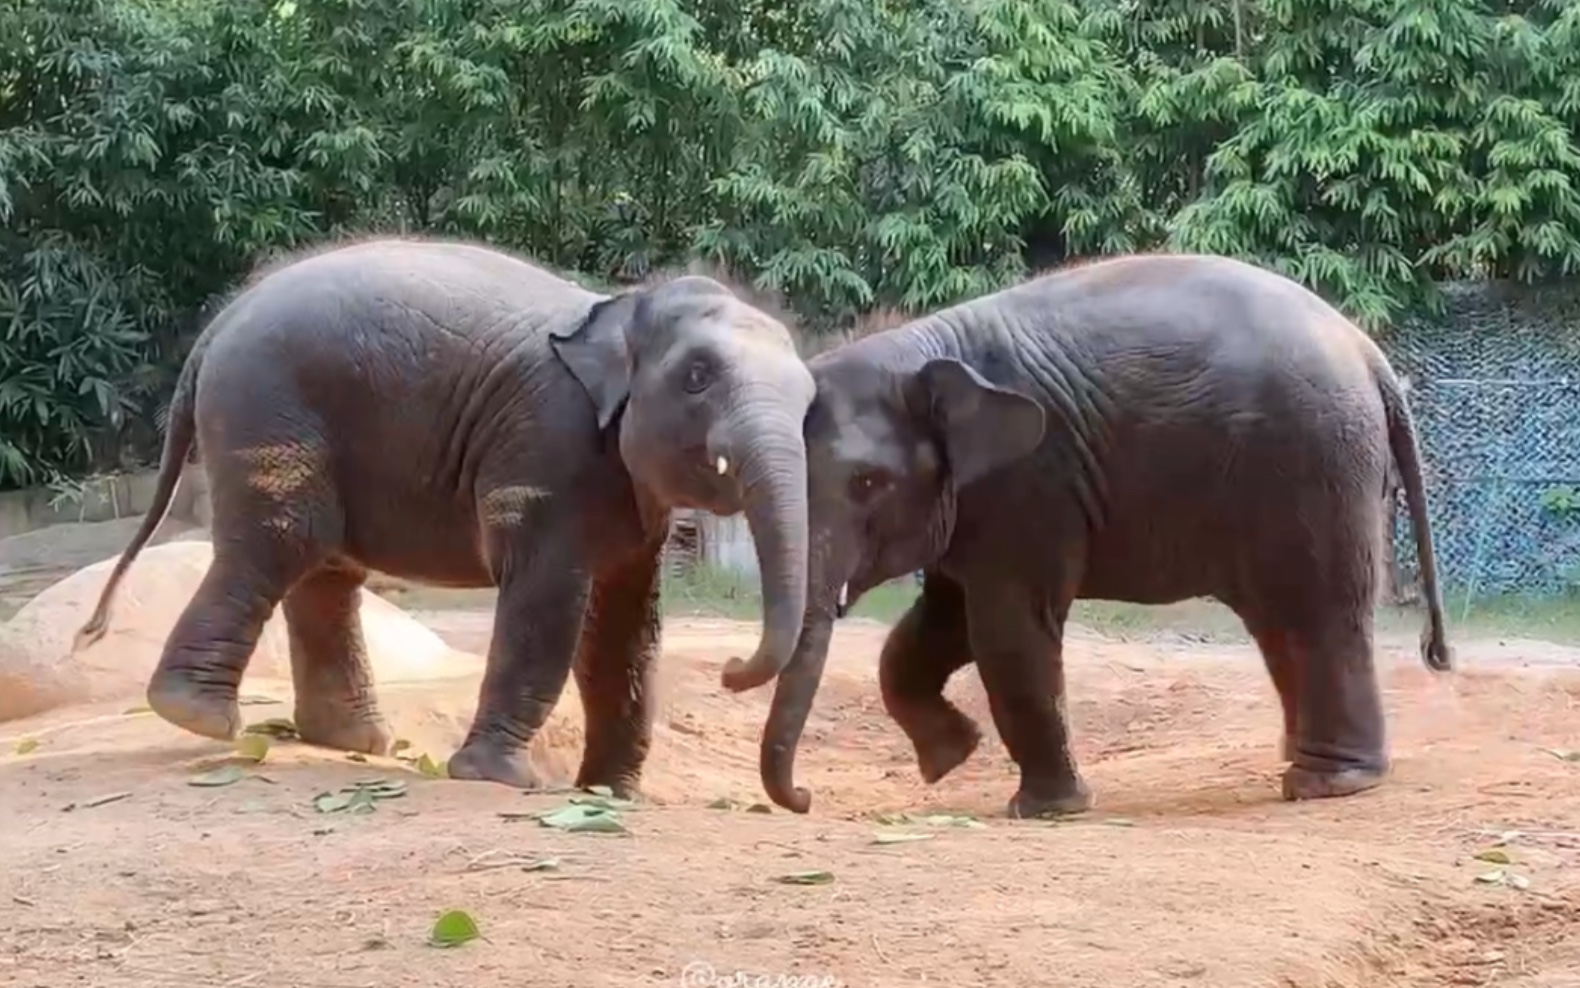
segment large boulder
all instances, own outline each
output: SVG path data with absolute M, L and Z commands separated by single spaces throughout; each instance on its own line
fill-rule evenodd
M 106 634 L 97 642 L 73 655 L 72 637 L 89 616 L 115 559 L 108 559 L 75 572 L 42 591 L 0 629 L 0 721 L 24 717 L 65 705 L 141 698 L 171 629 L 194 593 L 213 556 L 207 541 L 182 541 L 147 547 L 130 569 L 119 590 Z M 437 635 L 382 598 L 363 590 L 360 616 L 378 684 L 457 677 L 480 672 L 481 658 L 449 648 Z M 279 608 L 265 628 L 246 677 L 290 681 L 287 634 Z

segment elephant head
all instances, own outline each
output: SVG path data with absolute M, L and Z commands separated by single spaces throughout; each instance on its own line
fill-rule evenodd
M 762 743 L 760 766 L 764 788 L 775 803 L 796 812 L 807 812 L 811 794 L 793 785 L 795 750 L 820 683 L 834 621 L 872 587 L 939 563 L 954 533 L 956 500 L 959 491 L 1035 450 L 1045 434 L 1045 411 L 1032 398 L 991 384 L 963 362 L 903 350 L 886 334 L 864 339 L 815 358 L 810 364 L 818 392 L 806 420 L 809 495 L 810 575 L 807 611 L 796 653 L 778 681 Z
M 619 451 L 633 479 L 646 496 L 666 508 L 688 507 L 726 516 L 744 512 L 754 540 L 763 584 L 764 629 L 756 654 L 747 664 L 733 658 L 724 670 L 724 683 L 734 689 L 766 683 L 788 663 L 799 637 L 807 590 L 806 469 L 802 424 L 816 387 L 785 326 L 711 278 L 692 275 L 617 295 L 595 303 L 584 320 L 553 338 L 555 353 L 593 399 L 601 430 L 619 418 Z

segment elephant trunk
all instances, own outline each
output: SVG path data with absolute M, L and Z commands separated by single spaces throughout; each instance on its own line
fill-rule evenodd
M 760 686 L 777 676 L 790 661 L 800 637 L 807 596 L 808 530 L 806 459 L 800 417 L 779 409 L 755 414 L 753 427 L 742 430 L 750 439 L 740 445 L 740 476 L 745 514 L 754 541 L 761 577 L 763 603 L 763 631 L 756 653 L 748 662 L 732 657 L 722 671 L 722 685 L 737 693 Z
M 778 680 L 760 746 L 760 776 L 765 791 L 774 803 L 795 813 L 807 813 L 811 804 L 811 793 L 794 784 L 794 766 L 798 744 L 821 682 L 828 654 L 835 619 L 833 591 L 817 593 L 805 617 L 801 638 L 792 661 Z

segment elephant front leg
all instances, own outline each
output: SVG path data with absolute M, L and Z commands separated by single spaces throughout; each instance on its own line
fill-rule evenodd
M 585 750 L 576 783 L 579 787 L 608 786 L 619 796 L 632 799 L 637 794 L 641 773 L 650 749 L 654 714 L 652 676 L 660 648 L 661 627 L 660 592 L 661 544 L 592 583 L 574 669 L 585 715 Z
M 1055 607 L 1027 587 L 971 585 L 967 590 L 970 637 L 997 730 L 1021 772 L 1020 787 L 1007 808 L 1011 818 L 1045 817 L 1079 813 L 1092 807 L 1091 793 L 1080 776 L 1070 747 L 1062 653 L 1062 632 L 1070 601 L 1058 601 Z
M 942 694 L 948 681 L 956 671 L 972 661 L 964 594 L 958 584 L 939 574 L 926 576 L 923 592 L 888 635 L 880 656 L 879 679 L 885 709 L 912 741 L 923 780 L 934 784 L 969 758 L 978 746 L 982 735 L 977 725 Z
M 564 533 L 575 528 L 574 521 L 533 527 L 534 539 L 524 539 L 510 550 L 513 554 L 500 568 L 499 590 L 492 636 L 476 715 L 462 746 L 449 760 L 448 773 L 454 779 L 491 781 L 522 789 L 541 789 L 542 781 L 528 759 L 528 747 L 556 705 L 568 680 L 582 625 L 590 584 L 584 559 Z

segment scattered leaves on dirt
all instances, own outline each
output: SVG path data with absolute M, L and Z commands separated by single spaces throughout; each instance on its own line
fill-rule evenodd
M 1580 750 L 1568 750 L 1552 748 L 1544 748 L 1542 750 L 1562 761 L 1573 763 L 1580 763 Z
M 368 759 L 367 755 L 359 752 L 347 752 L 345 755 L 346 760 L 359 763 L 366 763 Z
M 451 910 L 440 915 L 433 925 L 428 941 L 430 946 L 445 948 L 457 947 L 481 937 L 478 925 L 471 915 L 461 910 Z
M 235 750 L 239 756 L 255 763 L 260 763 L 265 759 L 271 748 L 271 738 L 262 734 L 243 734 L 235 741 Z
M 269 718 L 256 723 L 247 725 L 243 730 L 243 735 L 260 735 L 279 740 L 291 741 L 300 739 L 298 729 L 292 720 L 288 718 Z
M 411 743 L 408 739 L 398 738 L 393 742 L 391 754 L 398 757 L 403 752 L 411 747 Z
M 574 805 L 583 805 L 597 807 L 610 810 L 626 809 L 636 806 L 635 801 L 602 794 L 591 794 L 587 795 L 574 795 L 569 798 L 569 802 Z
M 606 806 L 574 802 L 569 805 L 537 815 L 540 825 L 573 833 L 628 833 L 627 829 L 622 821 L 618 810 Z
M 879 813 L 874 818 L 877 823 L 884 825 L 897 825 L 943 827 L 956 827 L 974 829 L 983 829 L 988 826 L 970 815 L 958 814 L 937 814 L 913 815 L 909 813 Z
M 146 705 L 139 705 L 127 708 L 123 711 L 123 715 L 128 716 L 147 714 L 152 714 L 152 708 Z
M 26 755 L 38 749 L 40 745 L 39 739 L 34 738 L 22 738 L 16 742 L 14 751 L 18 755 Z
M 889 845 L 931 840 L 936 835 L 924 833 L 914 833 L 880 832 L 874 836 L 873 843 L 880 845 Z
M 821 870 L 811 870 L 790 873 L 777 876 L 773 880 L 779 884 L 800 885 L 823 885 L 830 884 L 836 879 L 832 872 Z
M 1512 858 L 1506 851 L 1495 848 L 1478 852 L 1472 856 L 1477 860 L 1495 864 L 1507 865 L 1512 863 Z
M 243 773 L 240 767 L 235 765 L 224 765 L 212 770 L 192 777 L 188 779 L 188 785 L 198 787 L 219 787 L 231 785 L 243 779 Z
M 284 702 L 279 699 L 263 695 L 251 694 L 245 694 L 238 697 L 238 704 L 242 706 L 255 705 L 275 705 Z
M 70 803 L 63 808 L 63 812 L 70 812 L 78 808 L 87 809 L 99 807 L 132 797 L 131 791 L 124 791 L 98 796 L 85 800 L 80 803 Z
M 1474 879 L 1476 883 L 1491 885 L 1501 885 L 1523 891 L 1531 887 L 1528 877 L 1500 868 L 1477 874 Z
M 707 804 L 706 808 L 716 810 L 723 810 L 728 811 L 736 809 L 740 804 L 733 800 L 725 797 L 720 797 Z
M 433 778 L 447 778 L 447 763 L 437 762 L 427 754 L 422 754 L 416 761 L 416 767 L 422 775 Z
M 745 808 L 745 812 L 751 813 L 768 814 L 772 813 L 772 808 L 768 805 L 760 802 L 751 804 Z
M 374 778 L 361 780 L 336 792 L 323 792 L 313 798 L 313 806 L 320 813 L 348 812 L 354 814 L 373 813 L 379 801 L 406 796 L 407 788 L 403 781 Z

